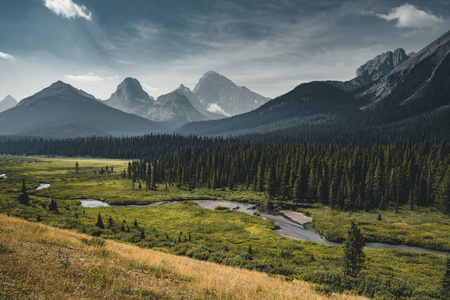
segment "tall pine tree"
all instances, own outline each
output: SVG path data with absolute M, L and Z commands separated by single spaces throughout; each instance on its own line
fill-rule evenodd
M 344 271 L 345 275 L 350 276 L 356 278 L 362 268 L 364 264 L 365 259 L 365 255 L 363 249 L 365 244 L 364 239 L 357 225 L 352 221 L 350 228 L 348 232 L 347 237 L 344 243 Z

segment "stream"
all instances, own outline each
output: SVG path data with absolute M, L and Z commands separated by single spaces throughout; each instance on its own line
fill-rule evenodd
M 282 229 L 301 235 L 309 241 L 331 246 L 342 246 L 342 243 L 331 242 L 326 239 L 314 229 L 311 223 L 305 224 L 303 229 L 302 227 L 293 225 L 287 220 L 285 222 L 278 220 L 272 220 L 275 224 L 279 225 Z M 432 253 L 442 255 L 447 255 L 447 252 L 438 251 L 417 247 L 402 245 L 397 245 L 382 243 L 366 243 L 365 248 L 392 250 L 396 249 L 401 250 Z M 221 200 L 219 201 L 223 203 L 227 203 L 238 206 L 234 210 L 253 215 L 256 212 L 261 213 L 259 210 L 254 208 L 254 204 L 243 203 L 231 201 Z M 103 207 L 110 206 L 108 203 L 101 201 L 89 199 L 88 200 L 76 199 L 81 202 L 81 206 L 88 208 L 89 207 Z M 181 201 L 163 201 L 165 202 L 154 203 L 147 205 L 126 205 L 114 206 L 117 207 L 126 207 L 130 208 L 149 207 L 179 203 Z M 214 202 L 214 200 L 192 200 L 198 204 L 210 202 Z
M 40 190 L 45 189 L 50 187 L 52 185 L 45 183 L 40 183 L 38 187 L 35 189 L 33 190 Z

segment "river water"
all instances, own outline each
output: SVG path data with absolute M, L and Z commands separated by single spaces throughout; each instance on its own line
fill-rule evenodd
M 272 220 L 275 224 L 279 225 L 282 229 L 301 235 L 309 241 L 331 246 L 342 246 L 342 243 L 331 242 L 326 239 L 315 230 L 311 224 L 306 224 L 303 228 L 278 220 Z M 446 252 L 438 251 L 417 247 L 402 245 L 395 245 L 383 243 L 366 243 L 365 248 L 392 250 L 396 249 L 419 252 L 424 252 L 445 255 L 448 253 Z M 260 213 L 259 209 L 256 209 L 254 204 L 243 203 L 231 201 L 221 200 L 219 201 L 239 206 L 235 210 L 253 215 L 255 212 Z M 101 207 L 110 206 L 108 203 L 96 200 L 78 200 L 81 202 L 81 206 L 86 207 Z M 156 205 L 126 205 L 121 207 L 130 207 L 134 208 L 154 206 Z M 167 205 L 181 202 L 179 201 L 167 201 L 165 202 L 161 202 L 161 205 Z M 215 200 L 194 200 L 195 203 L 210 202 Z
M 34 190 L 40 190 L 45 189 L 50 187 L 52 185 L 45 183 L 40 183 L 39 186 Z

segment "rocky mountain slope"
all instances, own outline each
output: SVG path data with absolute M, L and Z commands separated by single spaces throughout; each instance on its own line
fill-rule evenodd
M 372 59 L 368 61 L 356 70 L 356 77 L 351 80 L 343 82 L 339 81 L 326 81 L 330 84 L 345 91 L 349 91 L 357 89 L 368 85 L 377 80 L 381 78 L 410 58 L 410 56 L 406 54 L 404 49 L 398 48 L 393 52 L 389 51 L 379 55 Z
M 187 87 L 182 84 L 173 92 L 176 92 L 180 94 L 185 96 L 196 110 L 197 110 L 202 114 L 206 116 L 211 120 L 220 119 L 227 117 L 225 115 L 208 111 L 205 105 L 203 105 L 194 93 Z
M 204 115 L 194 108 L 187 97 L 177 92 L 174 92 L 158 97 L 153 106 L 149 107 L 145 117 L 155 121 L 165 122 L 165 124 L 171 128 L 176 128 L 190 122 L 210 120 Z
M 450 114 L 450 30 L 411 58 L 401 49 L 378 56 L 358 69 L 356 78 L 349 82 L 314 82 L 300 85 L 292 91 L 271 101 L 254 111 L 224 120 L 187 124 L 178 131 L 185 134 L 197 133 L 202 135 L 259 134 L 278 132 L 284 135 L 301 135 L 302 131 L 311 134 L 315 131 L 325 136 L 330 133 L 349 136 L 353 133 L 357 133 L 358 139 L 375 134 L 381 137 L 383 132 L 390 133 L 390 138 L 399 139 L 403 136 L 413 137 L 413 127 L 417 135 L 425 136 L 437 128 L 449 125 L 446 119 Z M 444 130 L 435 137 L 445 137 Z
M 128 77 L 124 79 L 123 83 L 120 83 L 116 90 L 109 99 L 105 101 L 108 105 L 117 109 L 130 113 L 138 115 L 142 117 L 146 117 L 146 112 L 149 106 L 153 106 L 155 101 L 153 97 L 149 96 L 143 89 L 141 85 L 137 79 Z
M 253 111 L 226 119 L 204 122 L 199 122 L 187 124 L 178 130 L 184 134 L 190 134 L 194 133 L 202 135 L 226 135 L 230 134 L 239 135 L 253 133 L 266 133 L 302 125 L 309 126 L 332 124 L 338 122 L 344 117 L 349 117 L 360 113 L 356 106 L 352 105 L 351 97 L 341 90 L 323 82 L 313 82 L 300 85 L 290 92 L 284 95 L 274 99 L 257 109 Z
M 410 116 L 441 108 L 450 104 L 450 30 L 442 36 L 417 53 L 414 57 L 408 60 L 396 68 L 391 72 L 360 93 L 355 98 L 364 111 L 376 110 L 391 114 L 395 114 L 399 117 Z
M 229 117 L 248 112 L 257 108 L 269 101 L 270 99 L 251 91 L 244 86 L 238 86 L 224 76 L 212 71 L 211 71 L 204 74 L 197 84 L 192 92 L 196 97 L 198 99 L 190 99 L 194 107 L 197 107 L 204 111 L 205 110 L 212 113 L 219 114 Z
M 105 101 L 108 105 L 126 112 L 134 114 L 156 122 L 164 122 L 167 127 L 172 129 L 193 121 L 202 121 L 210 119 L 195 109 L 184 95 L 175 91 L 171 93 L 158 97 L 156 100 L 145 92 L 137 79 L 131 78 L 126 78 L 118 87 L 116 91 L 109 99 Z M 188 95 L 187 91 L 183 91 Z

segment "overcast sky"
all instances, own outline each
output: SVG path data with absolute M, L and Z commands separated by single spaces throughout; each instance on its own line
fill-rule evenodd
M 301 83 L 314 80 L 348 80 L 354 77 L 356 68 L 378 54 L 401 47 L 408 53 L 419 50 L 450 29 L 450 0 L 421 1 L 373 0 L 356 1 L 332 0 L 92 0 L 0 0 L 0 100 L 9 94 L 19 100 L 34 94 L 59 79 L 105 100 L 125 77 L 136 77 L 150 95 L 157 96 L 172 91 L 182 83 L 192 89 L 204 73 L 211 70 L 221 73 L 236 83 L 268 97 L 275 97 L 285 93 Z

